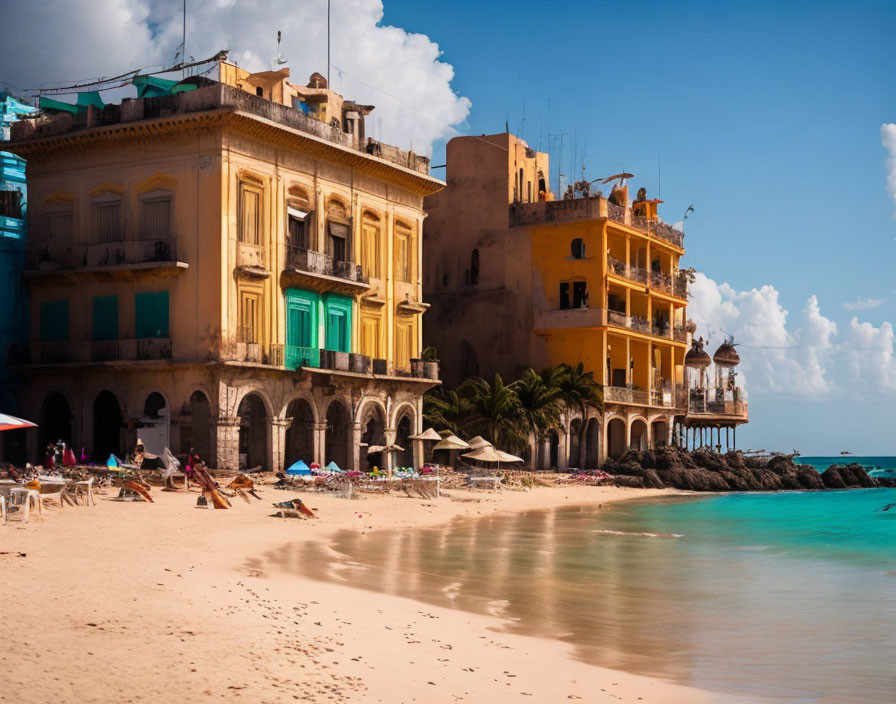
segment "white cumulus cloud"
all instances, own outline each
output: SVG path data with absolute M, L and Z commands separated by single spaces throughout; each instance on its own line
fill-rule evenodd
M 456 126 L 466 121 L 471 103 L 452 89 L 453 66 L 441 60 L 440 48 L 428 36 L 381 24 L 384 15 L 382 0 L 342 0 L 332 3 L 331 28 L 331 87 L 353 101 L 377 106 L 368 118 L 367 135 L 429 155 L 434 141 L 454 136 Z M 78 4 L 63 0 L 11 4 L 4 12 L 4 23 L 17 31 L 5 34 L 0 79 L 20 88 L 118 74 L 138 67 L 171 65 L 182 35 L 181 0 L 108 0 Z M 252 71 L 275 68 L 277 31 L 283 31 L 281 54 L 287 59 L 292 81 L 304 85 L 312 72 L 327 73 L 326 1 L 270 0 L 262 4 L 240 0 L 190 0 L 187 5 L 187 56 L 204 59 L 223 49 L 230 49 L 230 58 Z
M 865 298 L 859 297 L 853 302 L 849 302 L 842 305 L 843 309 L 850 311 L 856 311 L 871 310 L 881 306 L 885 301 L 885 299 L 879 298 Z
M 699 272 L 691 288 L 692 296 L 687 315 L 698 325 L 697 335 L 708 340 L 707 349 L 711 354 L 727 335 L 733 335 L 740 346 L 742 383 L 753 391 L 819 398 L 833 394 L 896 393 L 896 347 L 892 323 L 886 322 L 877 327 L 854 316 L 841 332 L 835 322 L 824 315 L 815 294 L 809 297 L 799 314 L 793 316 L 780 304 L 778 291 L 771 284 L 740 292 L 725 283 L 719 284 Z

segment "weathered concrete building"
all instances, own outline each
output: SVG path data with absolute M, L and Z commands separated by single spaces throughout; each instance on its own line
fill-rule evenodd
M 673 427 L 689 415 L 685 357 L 689 339 L 687 324 L 687 275 L 678 265 L 684 252 L 682 233 L 659 220 L 656 202 L 643 197 L 631 204 L 626 185 L 617 184 L 609 198 L 584 187 L 557 201 L 547 187 L 548 155 L 536 152 L 509 133 L 476 137 L 457 137 L 447 144 L 447 187 L 424 201 L 428 213 L 424 295 L 431 304 L 425 342 L 438 347 L 444 381 L 451 386 L 472 375 L 515 377 L 523 368 L 582 363 L 604 386 L 605 413 L 600 417 L 594 410 L 585 418 L 567 417 L 564 433 L 554 434 L 538 460 L 540 466 L 594 467 L 630 448 L 642 449 L 673 441 Z M 737 422 L 746 421 L 746 405 L 736 406 Z M 699 410 L 710 421 L 714 407 Z
M 428 159 L 365 138 L 364 117 L 372 108 L 343 100 L 315 73 L 306 87 L 289 83 L 289 70 L 253 74 L 221 60 L 215 81 L 199 78 L 177 82 L 137 78 L 138 97 L 112 106 L 87 100 L 80 106 L 45 105 L 45 115 L 13 125 L 10 149 L 29 160 L 31 238 L 25 275 L 30 292 L 31 344 L 11 351 L 26 380 L 23 412 L 41 423 L 28 448 L 33 458 L 45 442 L 62 438 L 99 459 L 131 449 L 139 436 L 150 449 L 195 450 L 219 467 L 257 466 L 277 469 L 299 458 L 351 469 L 365 466 L 367 446 L 399 444 L 398 464 L 411 465 L 412 436 L 422 430 L 422 393 L 437 383 L 437 365 L 421 363 L 423 297 L 422 200 L 444 185 L 430 176 Z

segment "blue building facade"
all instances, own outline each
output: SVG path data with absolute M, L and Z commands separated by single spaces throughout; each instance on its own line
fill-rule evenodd
M 27 306 L 21 280 L 27 236 L 27 191 L 24 161 L 11 153 L 0 151 L 0 412 L 18 413 L 18 402 L 16 392 L 17 380 L 8 367 L 8 350 L 16 343 L 24 344 L 28 341 L 27 320 Z M 8 141 L 11 122 L 33 112 L 34 108 L 18 100 L 6 92 L 0 91 L 0 141 Z M 20 459 L 19 444 L 24 441 L 19 432 L 4 434 L 2 452 L 5 460 L 14 462 Z

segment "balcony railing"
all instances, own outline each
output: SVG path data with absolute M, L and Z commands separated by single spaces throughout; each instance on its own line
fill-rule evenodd
M 16 344 L 10 347 L 8 358 L 10 364 L 19 365 L 42 364 L 89 363 L 172 359 L 172 346 L 170 338 L 124 339 L 95 341 L 38 342 L 27 345 Z
M 678 272 L 673 281 L 673 295 L 680 298 L 687 298 L 689 281 L 688 276 L 685 272 Z
M 160 239 L 133 240 L 65 246 L 55 245 L 39 251 L 31 250 L 26 255 L 26 270 L 41 271 L 66 270 L 84 268 L 100 268 L 153 263 L 166 263 L 178 261 L 177 237 L 159 238 Z
M 748 403 L 742 400 L 744 395 L 742 389 L 738 387 L 721 389 L 707 388 L 691 388 L 687 394 L 688 404 L 688 415 L 697 416 L 725 416 L 743 419 L 748 418 Z
M 665 389 L 661 388 L 648 390 L 629 387 L 607 386 L 604 390 L 604 402 L 621 403 L 668 408 L 675 407 L 676 394 L 673 389 Z
M 359 283 L 367 283 L 359 264 L 343 261 L 334 261 L 330 255 L 305 248 L 290 245 L 287 249 L 287 268 L 320 275 L 336 277 Z
M 295 369 L 301 367 L 320 367 L 320 348 L 292 346 L 285 346 L 285 366 L 289 369 Z
M 687 329 L 683 326 L 677 325 L 673 327 L 673 340 L 680 342 L 687 342 Z
M 607 316 L 608 324 L 612 326 L 625 328 L 629 328 L 629 321 L 627 315 L 623 312 L 612 310 L 608 310 Z
M 683 233 L 677 230 L 670 225 L 659 220 L 643 218 L 644 217 L 632 217 L 631 224 L 632 227 L 669 242 L 679 248 L 683 248 Z
M 661 272 L 650 272 L 650 287 L 654 289 L 671 295 L 673 290 L 673 284 L 672 277 Z

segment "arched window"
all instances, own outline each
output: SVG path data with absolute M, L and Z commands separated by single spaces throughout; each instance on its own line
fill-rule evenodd
M 480 257 L 478 247 L 471 252 L 470 279 L 470 285 L 478 285 L 480 269 Z
M 583 238 L 576 238 L 572 240 L 571 247 L 571 255 L 573 259 L 585 259 L 585 244 Z

